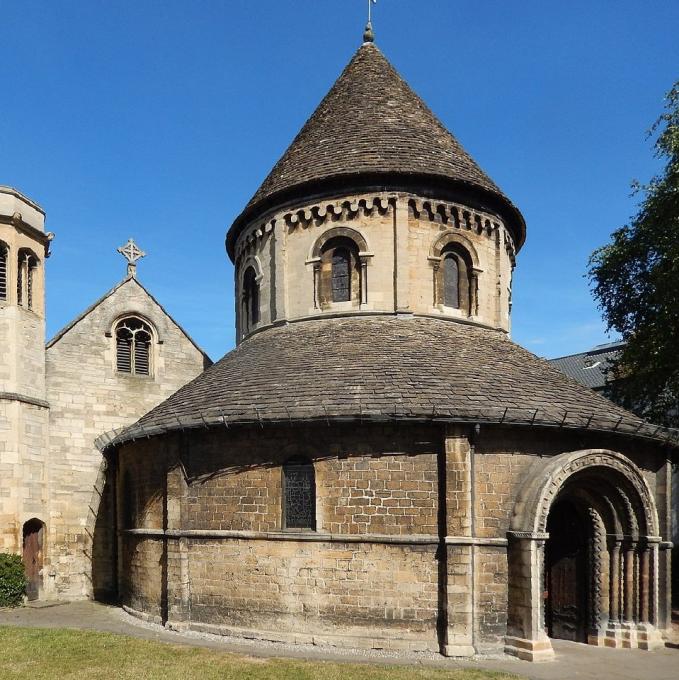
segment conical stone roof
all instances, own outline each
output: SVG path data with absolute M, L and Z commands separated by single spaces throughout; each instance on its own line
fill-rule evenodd
M 113 440 L 109 445 L 180 429 L 254 424 L 263 426 L 276 423 L 349 421 L 427 421 L 499 424 L 609 432 L 650 439 L 668 439 L 668 435 L 568 377 L 553 366 L 512 342 L 502 332 L 445 320 L 416 317 L 375 316 L 309 320 L 256 333 Z
M 232 226 L 226 241 L 230 254 L 240 228 L 258 212 L 296 198 L 318 195 L 346 186 L 396 189 L 419 185 L 436 189 L 443 187 L 462 189 L 502 213 L 520 248 L 525 238 L 525 223 L 519 211 L 471 157 L 398 73 L 373 43 L 364 43 Z

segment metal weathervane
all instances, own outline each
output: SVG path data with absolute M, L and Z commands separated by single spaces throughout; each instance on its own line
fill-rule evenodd
M 372 27 L 372 5 L 377 3 L 377 0 L 368 0 L 368 21 L 364 33 L 364 42 L 374 42 L 374 33 Z

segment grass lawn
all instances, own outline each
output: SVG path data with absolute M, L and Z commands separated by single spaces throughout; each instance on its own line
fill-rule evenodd
M 34 629 L 11 627 L 0 627 L 0 679 L 27 678 L 34 680 L 119 678 L 135 680 L 156 678 L 190 680 L 209 680 L 213 678 L 228 680 L 413 680 L 428 678 L 432 680 L 507 680 L 518 677 L 473 669 L 445 671 L 408 667 L 393 667 L 341 664 L 274 659 L 268 660 L 239 656 L 206 649 L 172 645 L 111 634 L 60 629 Z

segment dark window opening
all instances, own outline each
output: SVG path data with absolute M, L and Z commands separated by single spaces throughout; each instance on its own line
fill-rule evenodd
M 343 302 L 351 300 L 351 256 L 347 248 L 336 248 L 332 254 L 332 272 L 331 276 L 332 286 L 332 298 L 333 302 Z
M 34 305 L 34 280 L 35 274 L 38 264 L 37 258 L 29 250 L 21 249 L 18 254 L 17 265 L 17 303 L 32 310 Z
M 150 327 L 139 319 L 133 317 L 120 321 L 116 328 L 116 367 L 119 372 L 140 375 L 151 375 L 151 345 L 152 333 Z
M 283 491 L 284 501 L 283 523 L 285 529 L 316 530 L 315 487 L 315 476 L 313 464 L 309 461 L 304 459 L 292 459 L 283 464 Z
M 254 327 L 260 320 L 260 294 L 256 273 L 254 267 L 248 267 L 245 272 L 243 278 L 243 312 L 244 322 L 243 327 L 246 332 Z
M 4 244 L 0 243 L 0 300 L 6 301 L 8 292 L 7 283 L 8 276 L 7 269 L 7 256 L 8 252 L 7 248 Z
M 457 258 L 453 255 L 447 255 L 443 261 L 444 305 L 455 308 L 460 308 L 459 283 L 459 266 Z

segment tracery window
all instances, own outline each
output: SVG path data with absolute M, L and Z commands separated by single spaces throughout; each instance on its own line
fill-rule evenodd
M 8 299 L 8 269 L 7 265 L 8 255 L 8 251 L 7 247 L 4 243 L 0 242 L 0 300 L 5 301 Z
M 243 328 L 245 332 L 249 331 L 256 326 L 260 319 L 260 294 L 259 285 L 254 267 L 249 266 L 246 270 L 243 276 L 243 293 L 242 298 Z
M 117 324 L 115 332 L 116 344 L 116 367 L 118 372 L 139 375 L 151 375 L 151 350 L 152 332 L 149 325 L 137 317 L 130 317 L 122 320 Z
M 38 265 L 38 258 L 29 250 L 25 249 L 21 249 L 18 254 L 17 279 L 17 303 L 31 310 L 34 308 L 34 293 L 36 272 Z
M 283 497 L 284 501 L 283 514 L 283 525 L 285 529 L 316 530 L 315 489 L 315 476 L 313 464 L 309 460 L 302 458 L 294 458 L 285 462 L 283 466 Z

